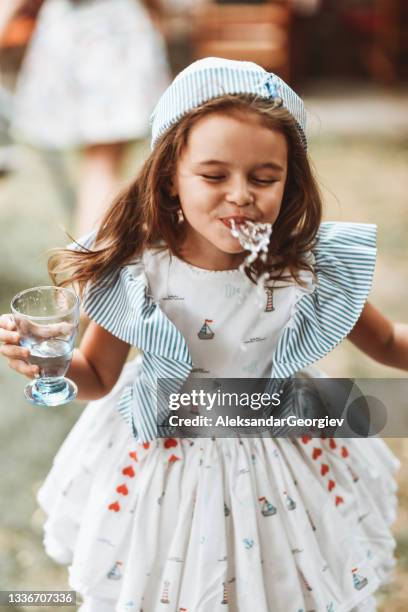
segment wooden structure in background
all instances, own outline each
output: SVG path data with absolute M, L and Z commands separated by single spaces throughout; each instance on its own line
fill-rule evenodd
M 339 4 L 339 15 L 342 22 L 355 36 L 354 42 L 360 57 L 361 62 L 374 80 L 384 83 L 394 83 L 401 77 L 406 76 L 406 65 L 408 53 L 408 5 L 407 0 L 367 0 L 367 2 L 353 4 L 343 7 Z
M 397 81 L 399 77 L 404 76 L 404 66 L 406 71 L 406 65 L 408 53 L 408 4 L 406 0 L 376 0 L 376 10 L 378 25 L 374 32 L 373 48 L 372 53 L 372 68 L 373 76 L 381 81 L 391 83 Z
M 253 61 L 261 65 L 267 70 L 275 72 L 285 80 L 290 80 L 290 28 L 292 15 L 291 11 L 290 0 L 282 1 L 275 0 L 261 4 L 217 4 L 211 1 L 197 6 L 192 12 L 192 48 L 194 59 L 210 56 L 216 56 L 231 59 Z

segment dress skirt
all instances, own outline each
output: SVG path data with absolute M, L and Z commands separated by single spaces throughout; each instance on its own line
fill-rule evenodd
M 164 43 L 161 36 L 154 27 L 147 12 L 139 0 L 46 0 L 39 14 L 37 25 L 25 57 L 16 88 L 14 117 L 12 131 L 16 138 L 41 147 L 60 149 L 120 141 L 127 141 L 147 136 L 150 113 L 170 79 Z
M 138 359 L 126 365 L 118 382 L 108 397 L 89 403 L 56 456 L 53 466 L 37 497 L 48 516 L 45 526 L 45 545 L 48 553 L 58 562 L 69 564 L 69 584 L 88 601 L 106 601 L 99 610 L 150 612 L 340 612 L 376 609 L 372 595 L 391 575 L 395 542 L 389 529 L 396 512 L 396 486 L 393 476 L 399 463 L 382 440 L 286 438 L 196 439 L 160 439 L 144 444 L 136 444 L 127 425 L 115 408 L 124 386 L 138 375 Z

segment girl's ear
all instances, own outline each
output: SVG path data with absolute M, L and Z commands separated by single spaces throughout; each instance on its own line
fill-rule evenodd
M 164 188 L 166 193 L 166 196 L 173 199 L 177 197 L 178 195 L 178 191 L 176 186 L 176 182 L 174 177 L 167 177 L 163 185 Z
M 178 196 L 178 191 L 176 183 L 176 181 L 173 177 L 170 181 L 169 188 L 169 195 L 174 198 Z

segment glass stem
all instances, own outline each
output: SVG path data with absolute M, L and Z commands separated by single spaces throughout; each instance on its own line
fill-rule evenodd
M 45 377 L 37 380 L 36 385 L 38 391 L 42 394 L 51 394 L 58 393 L 64 390 L 66 386 L 66 380 L 62 377 L 53 378 L 49 377 Z

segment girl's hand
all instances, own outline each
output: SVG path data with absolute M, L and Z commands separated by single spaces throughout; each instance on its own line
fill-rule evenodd
M 29 357 L 30 353 L 29 349 L 19 346 L 20 336 L 17 331 L 16 325 L 12 314 L 4 314 L 0 316 L 0 354 L 4 355 L 8 360 L 9 367 L 31 379 L 36 377 L 39 373 L 39 367 L 31 365 L 27 361 Z

